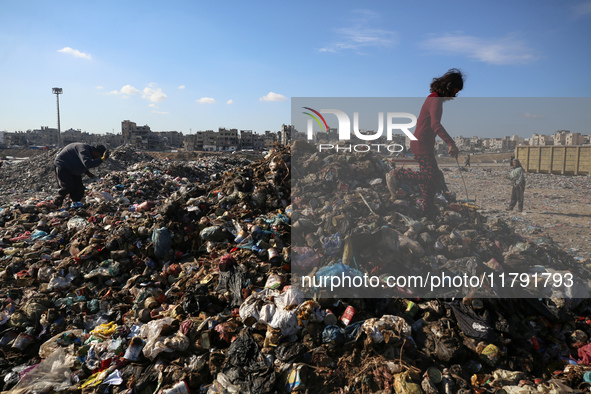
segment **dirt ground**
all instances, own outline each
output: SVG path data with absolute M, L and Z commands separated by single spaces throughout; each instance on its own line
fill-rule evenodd
M 560 175 L 527 173 L 523 213 L 518 213 L 516 209 L 510 212 L 506 211 L 510 200 L 511 188 L 509 180 L 506 178 L 510 171 L 509 164 L 478 164 L 466 169 L 466 171 L 460 171 L 457 166 L 442 163 L 441 168 L 444 173 L 449 189 L 455 192 L 458 200 L 473 199 L 485 214 L 495 217 L 501 217 L 521 235 L 534 241 L 543 236 L 550 236 L 559 247 L 572 253 L 576 257 L 591 260 L 591 176 L 564 176 Z

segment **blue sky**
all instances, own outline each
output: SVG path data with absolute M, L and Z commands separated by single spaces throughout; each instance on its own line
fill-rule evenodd
M 52 86 L 64 88 L 60 99 L 61 129 L 75 128 L 93 133 L 120 132 L 121 121 L 128 119 L 157 131 L 174 130 L 186 133 L 222 127 L 274 132 L 290 120 L 290 97 L 425 97 L 432 78 L 455 66 L 469 75 L 461 97 L 588 97 L 591 86 L 591 45 L 591 1 L 489 1 L 485 2 L 451 1 L 222 1 L 30 1 L 0 0 L 0 72 L 4 87 L 0 100 L 0 130 L 11 131 L 57 126 L 55 95 L 51 93 Z M 578 131 L 588 135 L 591 129 Z

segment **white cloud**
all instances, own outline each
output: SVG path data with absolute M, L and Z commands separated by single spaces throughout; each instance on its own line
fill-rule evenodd
M 58 52 L 67 54 L 71 55 L 75 57 L 81 58 L 89 60 L 90 60 L 92 55 L 81 52 L 78 50 L 73 49 L 69 47 L 65 47 L 59 50 L 58 51 Z
M 128 84 L 128 85 L 123 86 L 120 90 L 112 90 L 105 94 L 109 95 L 120 95 L 124 97 L 126 97 L 140 93 L 140 91 L 134 87 Z M 97 87 L 97 89 L 103 89 L 103 87 Z
M 583 17 L 591 15 L 591 1 L 585 1 L 572 6 L 572 9 L 576 17 Z
M 268 94 L 260 98 L 259 97 L 259 101 L 275 101 L 273 102 L 285 101 L 287 98 L 284 96 L 280 94 L 272 92 L 269 92 Z
M 105 87 L 98 85 L 100 86 L 96 86 L 96 89 L 99 90 L 103 90 L 104 88 Z
M 142 99 L 143 98 L 150 100 L 148 101 L 155 102 L 162 102 L 167 98 L 166 94 L 163 93 L 161 88 L 157 88 L 147 87 L 143 89 Z M 154 84 L 150 84 L 151 87 Z
M 335 53 L 348 50 L 358 51 L 365 48 L 376 47 L 383 48 L 392 46 L 398 43 L 399 40 L 396 32 L 381 29 L 367 28 L 359 26 L 355 27 L 337 29 L 336 33 L 340 36 L 338 40 L 318 50 L 322 53 Z
M 120 95 L 124 98 L 131 96 L 137 95 L 141 93 L 142 95 L 141 97 L 155 103 L 163 102 L 168 96 L 162 92 L 162 89 L 152 87 L 156 84 L 151 83 L 141 91 L 129 84 L 122 87 L 119 91 L 115 90 L 107 93 L 109 95 Z M 148 105 L 153 108 L 158 108 L 153 104 Z
M 183 90 L 187 87 L 185 85 L 181 85 L 177 87 L 179 88 L 177 89 Z
M 235 102 L 231 99 L 227 100 L 226 104 L 232 104 Z
M 169 113 L 170 112 L 165 112 L 153 110 L 153 111 L 150 112 L 157 114 L 168 115 Z
M 464 55 L 472 59 L 486 63 L 498 65 L 508 65 L 525 64 L 537 60 L 538 56 L 536 56 L 533 50 L 522 40 L 512 35 L 503 38 L 489 39 L 471 36 L 449 34 L 439 37 L 435 37 L 427 40 L 421 44 L 422 48 L 436 54 L 459 55 Z
M 368 10 L 354 10 L 351 22 L 346 24 L 350 27 L 336 29 L 335 31 L 337 38 L 331 43 L 317 50 L 322 53 L 335 53 L 345 51 L 355 51 L 360 53 L 360 50 L 373 47 L 382 48 L 390 47 L 397 44 L 399 40 L 398 34 L 392 30 L 376 28 L 375 26 L 380 24 L 381 14 Z
M 204 97 L 197 100 L 195 100 L 199 103 L 204 104 L 212 104 L 216 102 L 216 100 L 214 98 Z
M 140 91 L 134 87 L 128 84 L 128 85 L 123 86 L 120 91 L 120 94 L 127 95 L 135 95 L 140 93 Z
M 156 109 L 159 107 L 155 104 L 149 104 L 148 107 Z

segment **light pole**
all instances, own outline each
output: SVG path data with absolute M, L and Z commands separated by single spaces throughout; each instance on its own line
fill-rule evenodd
M 60 133 L 61 135 L 60 126 L 60 122 L 59 103 L 59 95 L 63 93 L 62 88 L 55 87 L 53 88 L 52 89 L 52 93 L 56 95 L 57 105 L 57 116 L 58 136 L 58 148 L 62 147 L 61 146 L 61 142 Z

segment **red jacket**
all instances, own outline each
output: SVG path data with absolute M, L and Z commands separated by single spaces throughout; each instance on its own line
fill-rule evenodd
M 442 105 L 444 100 L 435 92 L 429 95 L 425 101 L 421 109 L 414 134 L 417 140 L 409 142 L 411 150 L 414 155 L 434 155 L 435 139 L 437 135 L 450 146 L 455 145 L 453 140 L 441 124 L 441 119 L 443 110 Z

